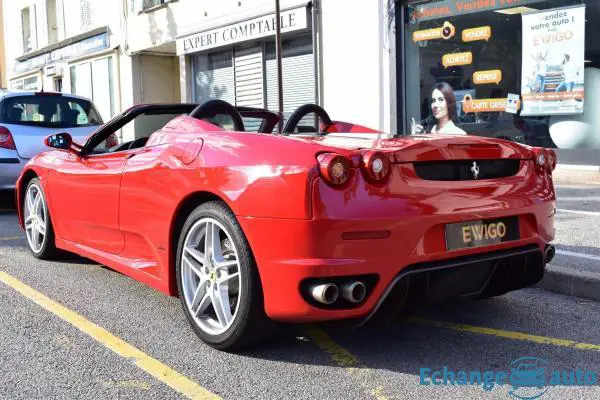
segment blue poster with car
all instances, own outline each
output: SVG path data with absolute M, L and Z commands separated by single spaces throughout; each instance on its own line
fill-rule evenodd
M 583 113 L 584 97 L 584 71 L 585 23 L 585 4 L 572 7 L 559 8 L 540 12 L 522 14 L 523 43 L 522 48 L 522 76 L 521 93 L 523 101 L 521 115 L 562 115 Z

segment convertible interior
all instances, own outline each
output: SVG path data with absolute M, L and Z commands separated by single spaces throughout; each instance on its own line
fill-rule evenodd
M 135 106 L 107 123 L 97 131 L 83 148 L 91 149 L 90 154 L 101 154 L 129 150 L 144 147 L 152 134 L 166 125 L 170 120 L 180 115 L 186 115 L 209 122 L 226 130 L 272 134 L 278 134 L 279 114 L 261 108 L 234 106 L 222 100 L 213 99 L 201 104 L 154 104 Z M 308 116 L 313 114 L 321 120 L 322 126 L 326 127 L 333 123 L 325 110 L 316 104 L 305 104 L 294 111 L 286 121 L 281 134 L 286 135 L 297 133 L 318 135 L 323 133 L 318 129 L 317 118 Z M 118 142 L 117 136 L 124 137 L 135 137 L 136 139 L 122 143 Z M 115 135 L 120 130 L 120 135 Z

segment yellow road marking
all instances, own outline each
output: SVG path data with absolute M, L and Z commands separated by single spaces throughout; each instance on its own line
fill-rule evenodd
M 11 241 L 16 240 L 23 239 L 25 238 L 20 236 L 17 236 L 13 237 L 0 237 L 0 241 Z
M 308 329 L 307 333 L 321 349 L 328 353 L 333 360 L 341 367 L 350 367 L 358 364 L 358 360 L 344 348 L 331 339 L 325 332 L 319 329 Z
M 208 391 L 195 382 L 148 355 L 80 315 L 64 307 L 10 275 L 0 271 L 0 281 L 17 291 L 21 294 L 93 338 L 120 356 L 130 359 L 140 368 L 183 395 L 191 399 L 220 399 L 220 397 Z
M 364 390 L 377 400 L 389 400 L 392 398 L 385 396 L 383 386 L 374 387 L 370 385 L 375 379 L 372 375 L 372 371 L 365 366 L 361 366 L 359 360 L 347 350 L 336 342 L 328 335 L 320 329 L 314 328 L 305 329 L 307 334 L 322 350 L 328 353 L 333 361 L 339 366 L 344 368 L 347 373 L 354 377 L 361 377 L 360 383 Z
M 405 321 L 412 324 L 424 325 L 465 332 L 481 334 L 517 340 L 557 346 L 573 348 L 581 350 L 585 350 L 600 351 L 600 345 L 576 342 L 571 340 L 554 338 L 504 330 L 454 323 L 444 322 L 414 317 L 408 317 Z

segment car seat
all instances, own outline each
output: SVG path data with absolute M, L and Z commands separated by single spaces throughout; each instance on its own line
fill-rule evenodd
M 11 122 L 21 122 L 22 120 L 23 113 L 23 109 L 14 106 L 8 110 L 8 121 Z
M 63 123 L 67 124 L 69 126 L 77 126 L 78 124 L 78 119 L 80 112 L 77 110 L 72 109 L 68 109 L 64 111 L 63 118 Z

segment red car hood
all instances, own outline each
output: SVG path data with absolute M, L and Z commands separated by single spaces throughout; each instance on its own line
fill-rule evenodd
M 370 133 L 365 134 L 353 133 L 332 133 L 325 136 L 315 137 L 304 137 L 299 139 L 317 143 L 331 150 L 346 151 L 371 149 L 390 153 L 393 162 L 404 162 L 450 160 L 510 158 L 517 159 L 529 159 L 533 157 L 533 153 L 527 146 L 504 140 L 474 136 L 440 135 L 431 135 L 409 136 L 401 138 L 387 138 L 383 135 Z

